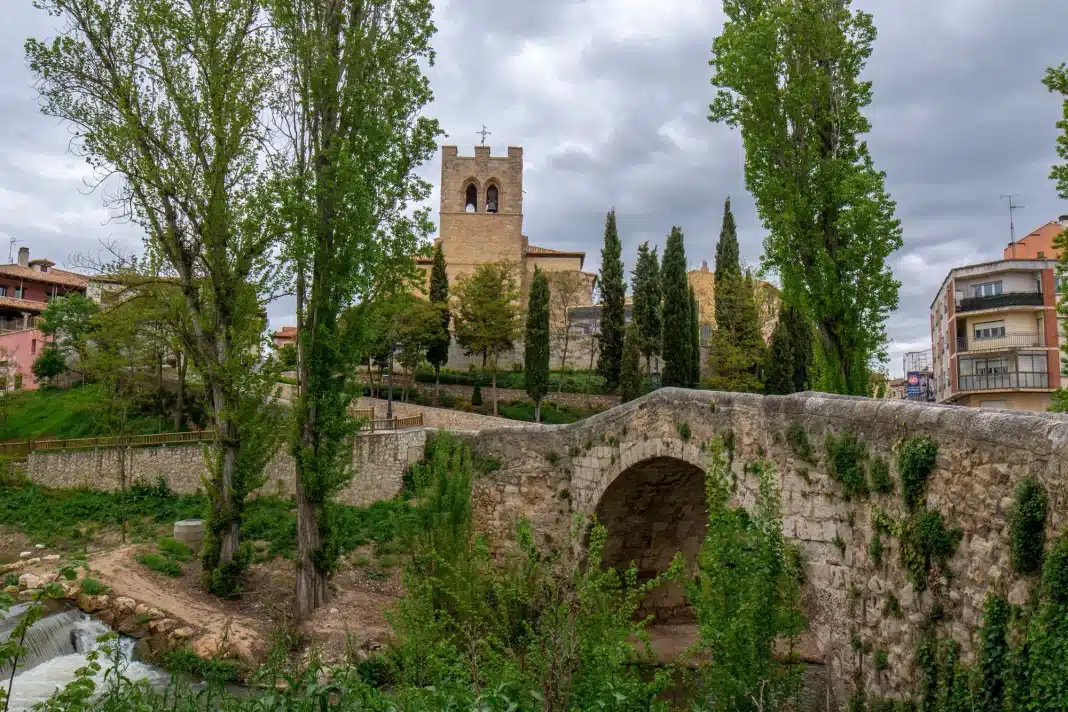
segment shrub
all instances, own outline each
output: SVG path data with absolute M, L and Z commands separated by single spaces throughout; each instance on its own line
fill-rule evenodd
M 180 577 L 183 572 L 181 565 L 176 561 L 166 556 L 157 553 L 149 552 L 138 555 L 135 560 L 154 571 L 173 577 Z
M 1068 604 L 1068 533 L 1062 533 L 1055 541 L 1049 553 L 1045 558 L 1042 575 L 1043 584 L 1046 594 L 1056 603 L 1062 605 Z
M 869 549 L 869 554 L 873 563 L 877 566 L 881 566 L 883 561 L 883 556 L 884 548 L 879 531 L 877 528 L 873 534 Z
M 483 398 L 481 389 L 480 384 L 476 382 L 472 395 L 471 400 L 471 404 L 474 406 L 483 406 Z
M 875 670 L 879 672 L 886 670 L 889 666 L 888 661 L 888 651 L 881 649 L 876 649 L 874 657 L 874 662 Z
M 868 492 L 868 486 L 864 469 L 865 445 L 851 433 L 843 433 L 837 437 L 832 434 L 827 436 L 825 444 L 827 456 L 827 468 L 832 477 L 842 484 L 847 498 L 866 496 Z
M 908 509 L 914 509 L 918 502 L 922 499 L 927 479 L 936 466 L 938 450 L 938 444 L 927 436 L 917 436 L 908 439 L 903 444 L 898 459 L 898 470 L 902 485 L 903 500 Z
M 870 461 L 869 470 L 872 490 L 877 493 L 884 494 L 892 493 L 894 489 L 894 482 L 889 470 L 889 465 L 887 459 L 877 456 Z
M 105 594 L 109 591 L 109 587 L 94 578 L 88 577 L 82 579 L 80 585 L 82 592 L 87 595 L 100 595 Z
M 9 573 L 4 576 L 3 583 L 3 587 L 14 586 L 18 586 L 19 580 L 19 576 L 13 573 Z
M 191 548 L 180 542 L 170 537 L 163 536 L 158 538 L 156 542 L 158 551 L 165 556 L 179 562 L 186 562 L 190 561 L 194 558 L 195 554 Z
M 811 443 L 803 426 L 798 423 L 794 423 L 787 428 L 786 433 L 786 440 L 790 447 L 793 454 L 798 458 L 807 462 L 812 462 L 813 450 Z
M 676 428 L 680 438 L 685 442 L 690 440 L 692 433 L 689 424 L 685 422 L 675 424 Z
M 392 662 L 387 656 L 375 653 L 356 664 L 356 673 L 364 683 L 377 688 L 389 685 L 394 681 L 395 673 Z
M 901 563 L 917 591 L 926 589 L 928 573 L 933 562 L 937 562 L 941 567 L 954 554 L 963 532 L 956 528 L 947 528 L 941 514 L 936 511 L 923 509 L 910 516 L 902 525 L 900 540 L 900 553 Z
M 457 404 L 457 397 L 453 394 L 443 390 L 439 395 L 438 400 L 438 406 L 445 408 L 454 408 Z
M 1041 568 L 1045 541 L 1045 528 L 1048 506 L 1048 498 L 1045 488 L 1033 477 L 1028 477 L 1018 483 L 1014 491 L 1014 500 L 1010 516 L 1010 533 L 1012 565 L 1018 573 L 1031 574 L 1039 572 Z

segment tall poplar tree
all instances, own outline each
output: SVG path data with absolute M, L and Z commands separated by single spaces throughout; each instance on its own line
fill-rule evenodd
M 342 312 L 355 302 L 371 300 L 385 292 L 405 293 L 417 276 L 410 256 L 431 228 L 426 208 L 409 214 L 405 207 L 427 198 L 431 186 L 416 174 L 418 166 L 434 154 L 439 124 L 422 113 L 433 96 L 422 67 L 433 62 L 431 5 L 426 2 L 377 3 L 370 6 L 358 0 L 326 0 L 319 2 L 266 0 L 282 68 L 276 100 L 284 133 L 292 141 L 279 172 L 286 178 L 279 190 L 287 255 L 293 268 L 298 330 L 297 398 L 293 450 L 296 467 L 297 546 L 294 615 L 299 621 L 327 599 L 327 579 L 338 563 L 340 544 L 334 495 L 353 477 L 350 437 L 358 427 L 349 407 L 358 390 L 350 377 L 359 356 L 356 339 L 346 332 Z M 410 362 L 426 351 L 426 339 L 408 338 L 403 357 Z
M 698 305 L 692 285 L 689 288 L 690 321 L 688 330 L 691 338 L 690 351 L 691 362 L 690 373 L 690 378 L 691 386 L 695 387 L 700 383 L 701 373 L 700 330 Z
M 234 593 L 245 556 L 238 556 L 244 497 L 262 483 L 263 469 L 275 448 L 270 378 L 257 356 L 264 343 L 262 313 L 280 274 L 272 254 L 277 236 L 267 226 L 274 212 L 262 190 L 266 177 L 260 149 L 266 137 L 263 122 L 273 77 L 260 1 L 201 2 L 190 0 L 41 0 L 34 4 L 54 18 L 61 36 L 49 41 L 27 40 L 25 50 L 45 114 L 70 124 L 79 151 L 100 177 L 115 180 L 110 205 L 119 217 L 131 219 L 144 232 L 148 254 L 165 262 L 164 272 L 175 279 L 188 319 L 183 320 L 182 340 L 210 399 L 215 437 L 208 475 L 211 512 L 202 556 L 208 587 L 222 594 Z
M 635 268 L 632 273 L 633 317 L 638 333 L 638 342 L 640 354 L 645 357 L 647 377 L 651 379 L 653 357 L 659 355 L 661 347 L 662 306 L 659 263 L 656 247 L 650 250 L 647 241 L 639 246 Z
M 449 326 L 451 317 L 448 304 L 449 294 L 447 268 L 440 240 L 435 248 L 429 286 L 429 297 L 430 303 L 440 310 L 442 329 L 438 336 L 431 341 L 426 353 L 426 359 L 435 369 L 436 398 L 440 401 L 440 370 L 448 361 L 448 353 L 451 340 Z
M 717 327 L 712 335 L 709 357 L 709 384 L 716 390 L 747 392 L 755 392 L 761 390 L 760 371 L 763 364 L 765 347 L 760 324 L 759 308 L 754 289 L 755 279 L 750 273 L 741 276 L 727 275 L 716 287 L 717 305 L 721 306 L 722 316 L 717 318 Z
M 898 284 L 886 260 L 902 244 L 901 229 L 881 173 L 875 167 L 863 137 L 871 128 L 862 111 L 872 100 L 871 83 L 859 79 L 877 35 L 870 14 L 850 10 L 850 0 L 819 0 L 765 3 L 751 0 L 724 0 L 725 25 L 713 44 L 713 84 L 719 89 L 710 109 L 710 119 L 740 128 L 746 154 L 745 179 L 767 232 L 764 244 L 764 264 L 780 274 L 784 300 L 802 309 L 815 324 L 828 390 L 859 395 L 866 393 L 870 363 L 881 356 L 886 340 L 885 319 L 898 303 Z
M 799 310 L 784 304 L 781 308 L 777 322 L 772 334 L 763 372 L 764 378 L 764 392 L 771 395 L 783 395 L 802 391 L 807 388 L 812 357 L 812 327 Z
M 730 301 L 729 291 L 721 297 L 720 285 L 742 276 L 739 245 L 737 240 L 736 225 L 729 198 L 725 202 L 721 229 L 716 248 L 714 272 L 715 278 L 715 308 L 717 324 L 724 319 L 728 319 L 722 312 Z
M 678 226 L 673 226 L 667 240 L 660 272 L 663 299 L 662 346 L 663 359 L 662 382 L 664 386 L 688 387 L 692 371 L 689 290 L 683 232 Z
M 600 324 L 598 370 L 605 380 L 606 391 L 613 392 L 618 386 L 622 356 L 625 316 L 625 284 L 620 242 L 617 231 L 615 208 L 606 215 L 599 281 L 602 298 L 602 306 Z
M 1060 132 L 1056 140 L 1056 152 L 1062 162 L 1051 167 L 1050 178 L 1055 182 L 1058 196 L 1068 201 L 1068 63 L 1063 63 L 1058 66 L 1047 69 L 1043 82 L 1049 92 L 1060 95 L 1062 103 L 1061 119 L 1055 124 Z M 1057 271 L 1062 276 L 1068 274 L 1068 230 L 1064 230 L 1055 238 L 1054 245 L 1061 251 Z M 1068 389 L 1058 388 L 1053 394 L 1050 410 L 1056 412 L 1068 412 Z M 1058 314 L 1062 317 L 1068 316 L 1068 299 L 1060 298 L 1057 307 Z M 1064 335 L 1061 348 L 1062 354 L 1068 354 L 1068 321 L 1064 321 Z
M 549 379 L 550 346 L 549 339 L 549 311 L 550 291 L 548 281 L 544 273 L 536 266 L 529 292 L 525 339 L 524 367 L 525 371 L 525 388 L 528 395 L 533 399 L 535 408 L 535 422 L 540 422 L 540 409 L 542 398 L 548 393 Z

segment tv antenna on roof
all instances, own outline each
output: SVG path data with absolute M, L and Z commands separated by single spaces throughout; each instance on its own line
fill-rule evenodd
M 11 235 L 9 243 L 9 263 L 14 263 L 14 248 L 16 244 L 21 241 L 12 236 Z
M 1016 259 L 1016 245 L 1014 223 L 1014 214 L 1015 210 L 1025 207 L 1014 203 L 1014 197 L 1019 194 L 1001 194 L 1001 199 L 1007 199 L 1008 201 L 1010 221 L 1010 244 L 1012 251 L 1012 259 Z

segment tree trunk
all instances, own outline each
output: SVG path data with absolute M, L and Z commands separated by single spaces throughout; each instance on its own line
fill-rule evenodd
M 298 468 L 296 487 L 297 521 L 297 561 L 296 586 L 293 613 L 298 621 L 306 618 L 317 608 L 325 603 L 327 591 L 326 577 L 317 568 L 313 559 L 313 554 L 321 545 L 318 522 L 319 510 L 318 504 L 308 499 L 302 486 L 300 468 Z
M 537 398 L 535 401 L 535 422 L 540 424 L 541 420 L 540 411 L 541 402 L 541 398 Z
M 174 417 L 174 430 L 177 432 L 181 431 L 183 423 L 183 419 L 186 371 L 188 363 L 180 351 L 176 356 L 178 371 L 178 378 L 176 398 L 176 405 Z
M 497 392 L 496 381 L 496 363 L 494 362 L 492 371 L 491 372 L 491 381 L 493 408 L 493 415 L 498 416 Z
M 437 406 L 441 406 L 441 400 L 440 396 L 441 392 L 440 387 L 440 365 L 435 367 L 435 386 Z
M 218 566 L 224 566 L 231 563 L 240 543 L 240 519 L 234 516 L 234 474 L 239 447 L 231 439 L 232 423 L 227 419 L 220 419 L 219 430 L 222 437 L 222 454 L 219 475 L 216 485 L 220 496 L 213 499 L 215 519 L 228 521 L 225 527 L 218 533 L 219 549 Z
M 562 392 L 563 384 L 567 371 L 566 367 L 569 342 L 569 328 L 565 327 L 564 341 L 562 350 L 560 367 L 561 375 L 558 387 L 558 392 Z

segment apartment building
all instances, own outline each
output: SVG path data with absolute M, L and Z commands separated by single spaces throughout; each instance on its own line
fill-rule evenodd
M 935 401 L 968 406 L 1043 411 L 1050 407 L 1052 391 L 1061 385 L 1060 330 L 1056 307 L 1061 286 L 1055 272 L 1059 251 L 1053 247 L 1054 238 L 1068 226 L 1068 215 L 1050 222 L 1005 248 L 1003 259 L 955 268 L 945 278 L 930 308 Z

